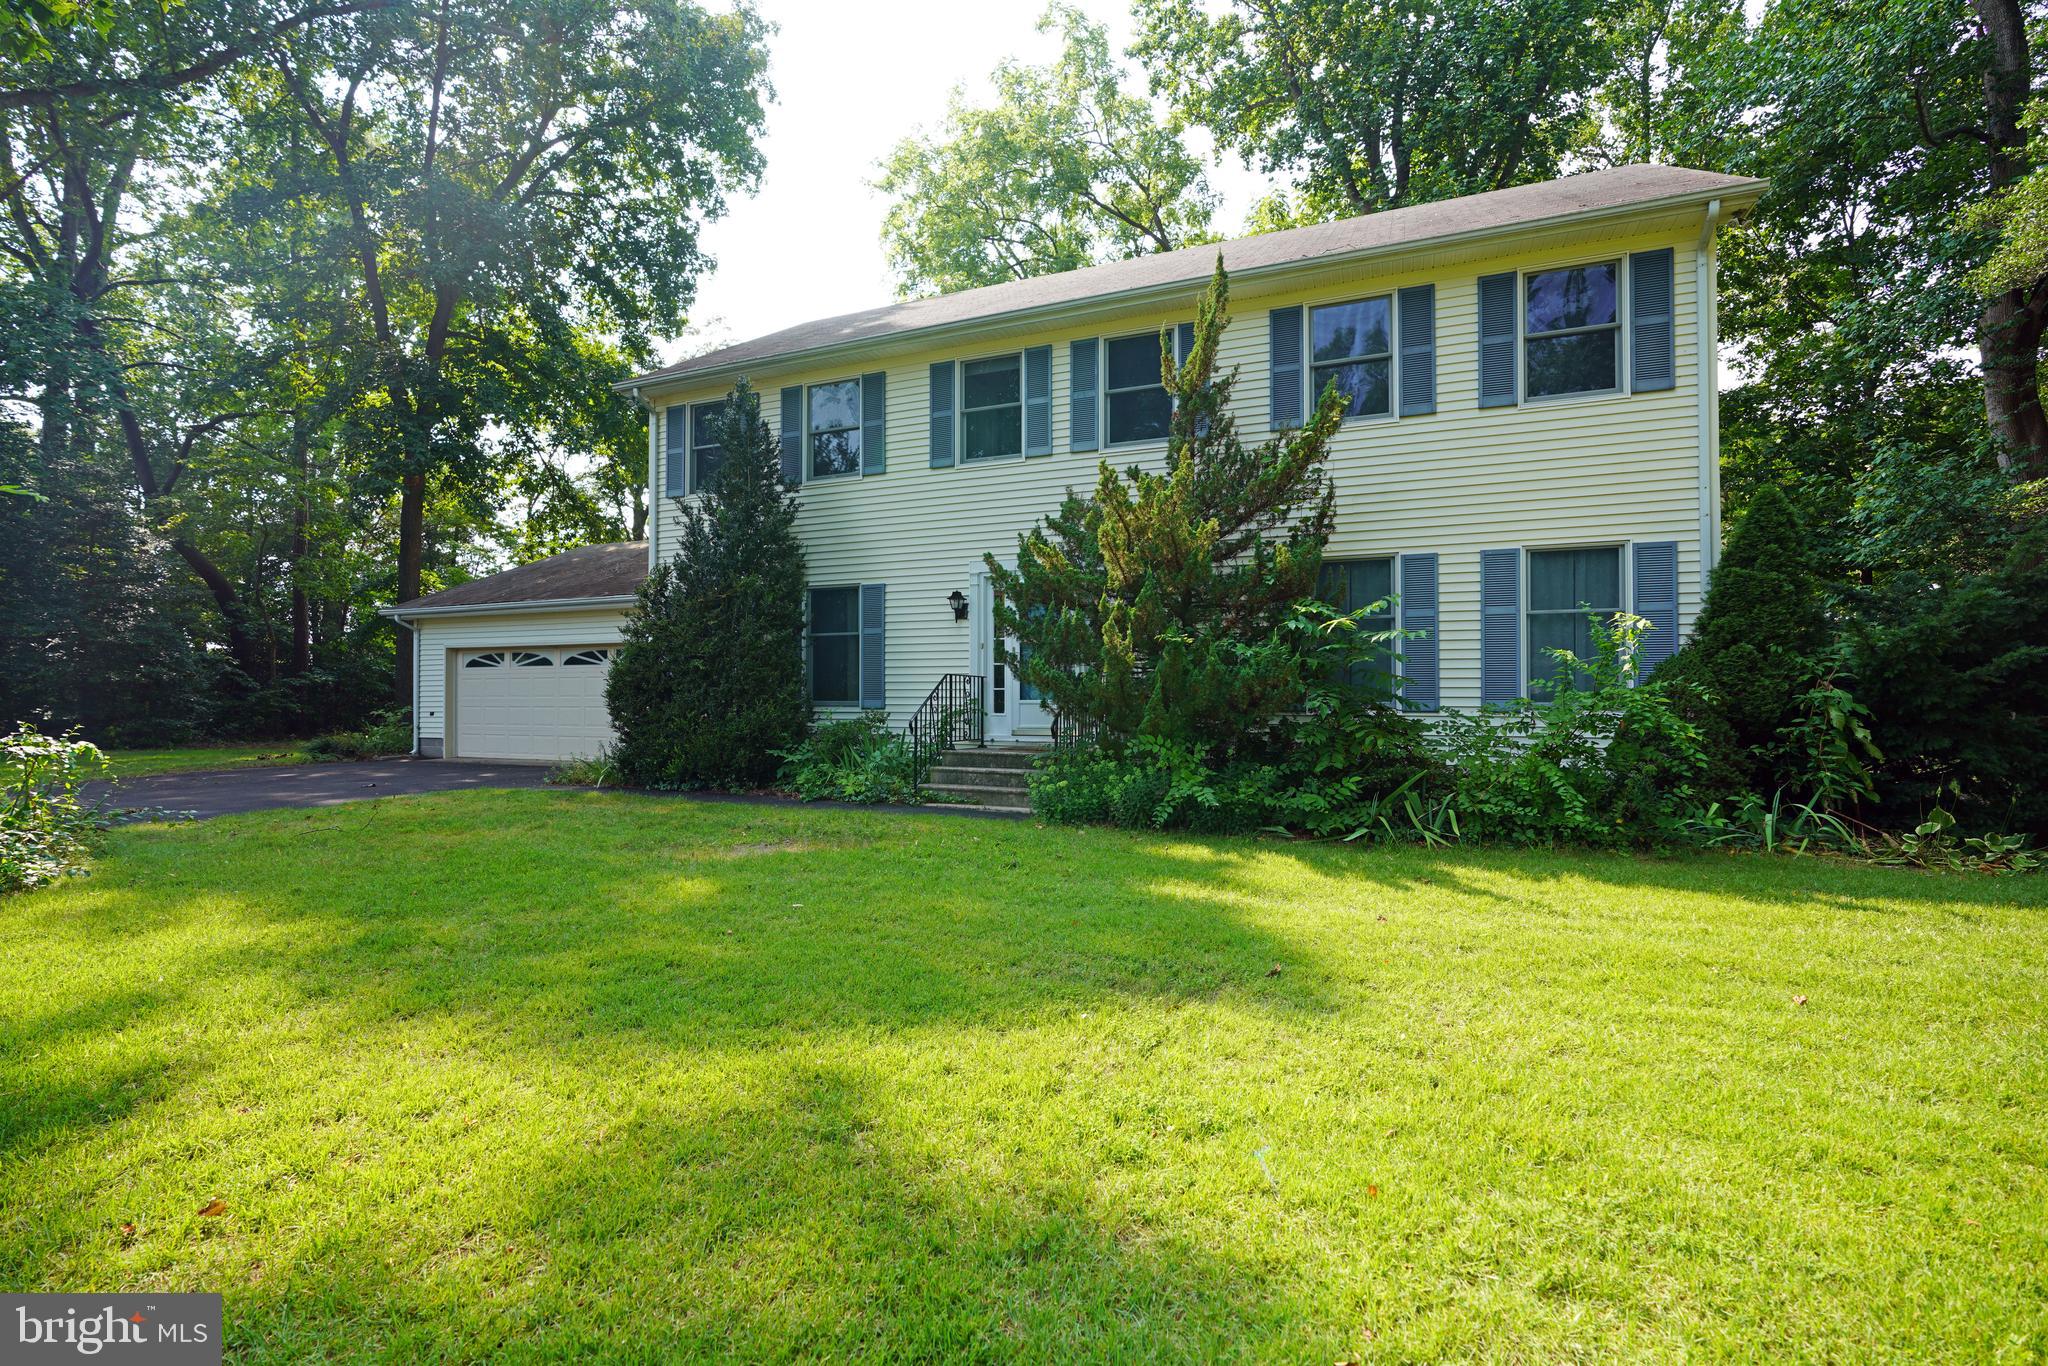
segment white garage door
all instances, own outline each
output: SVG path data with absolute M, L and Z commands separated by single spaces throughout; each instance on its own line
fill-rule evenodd
M 614 739 L 604 699 L 605 682 L 615 647 L 540 648 L 476 651 L 460 657 L 455 676 L 456 757 L 548 761 L 594 756 Z

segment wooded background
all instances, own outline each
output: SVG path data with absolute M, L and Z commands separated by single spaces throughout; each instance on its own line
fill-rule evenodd
M 374 610 L 485 567 L 642 532 L 647 514 L 644 417 L 610 389 L 689 323 L 703 225 L 757 182 L 773 49 L 785 42 L 744 5 L 716 14 L 687 1 L 237 0 L 168 7 L 122 0 L 0 0 L 0 487 L 0 714 L 129 744 L 348 728 L 409 701 L 409 656 Z M 1736 381 L 1722 402 L 1729 515 L 1767 484 L 1791 495 L 1832 583 L 1902 640 L 1954 616 L 1944 595 L 2000 582 L 2048 472 L 2039 372 L 2048 314 L 2048 195 L 2039 93 L 2043 8 L 1993 0 L 1671 0 L 1137 1 L 1129 54 L 1077 10 L 1050 9 L 1062 56 L 998 69 L 991 103 L 956 102 L 939 128 L 909 134 L 875 171 L 892 204 L 884 241 L 906 294 L 941 291 L 1643 160 L 1770 177 L 1770 195 L 1724 239 L 1722 324 Z M 1191 130 L 1271 179 L 1249 223 L 1222 223 Z

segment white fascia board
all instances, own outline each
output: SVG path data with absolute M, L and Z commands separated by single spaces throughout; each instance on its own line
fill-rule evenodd
M 379 615 L 399 621 L 460 615 L 531 613 L 599 609 L 609 607 L 626 607 L 636 602 L 636 595 L 611 595 L 570 599 L 540 600 L 473 604 L 409 609 L 397 606 L 379 608 Z

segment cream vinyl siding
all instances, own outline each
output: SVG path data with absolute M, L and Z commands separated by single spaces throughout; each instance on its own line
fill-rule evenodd
M 1268 438 L 1268 309 L 1352 300 L 1417 284 L 1435 285 L 1437 411 L 1426 416 L 1353 418 L 1333 441 L 1329 466 L 1337 491 L 1336 528 L 1326 554 L 1336 560 L 1433 551 L 1440 556 L 1439 624 L 1443 706 L 1466 709 L 1479 705 L 1479 551 L 1670 540 L 1678 544 L 1680 639 L 1689 632 L 1700 596 L 1701 456 L 1695 217 L 1686 227 L 1619 236 L 1577 234 L 1506 254 L 1468 251 L 1463 258 L 1349 270 L 1307 267 L 1288 284 L 1267 278 L 1234 291 L 1218 369 L 1239 368 L 1232 406 L 1242 438 L 1253 445 Z M 901 726 L 944 672 L 968 671 L 976 622 L 955 623 L 945 598 L 956 589 L 967 594 L 984 550 L 1012 562 L 1019 535 L 1056 506 L 1065 488 L 1093 489 L 1099 462 L 1158 465 L 1164 443 L 1069 451 L 1069 341 L 1106 338 L 1192 320 L 1199 290 L 1191 287 L 1180 304 L 1062 322 L 1021 322 L 1010 328 L 792 371 L 763 366 L 750 374 L 773 424 L 781 387 L 887 366 L 887 472 L 804 485 L 799 523 L 814 584 L 887 584 L 888 710 Z M 1619 392 L 1528 400 L 1512 407 L 1478 408 L 1477 278 L 1482 274 L 1577 264 L 1662 247 L 1674 248 L 1675 386 L 1646 394 Z M 1053 455 L 927 467 L 929 365 L 1037 345 L 1052 346 Z M 656 422 L 667 404 L 718 398 L 728 385 L 722 380 L 652 393 Z M 659 499 L 651 533 L 657 557 L 672 554 L 674 503 Z
M 493 612 L 422 618 L 413 624 L 421 634 L 416 693 L 420 741 L 446 741 L 448 712 L 446 679 L 449 651 L 617 644 L 621 639 L 626 613 L 622 608 L 561 611 Z

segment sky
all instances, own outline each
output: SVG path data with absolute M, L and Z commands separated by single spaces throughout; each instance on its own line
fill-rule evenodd
M 771 77 L 778 99 L 768 108 L 764 174 L 755 195 L 733 198 L 726 217 L 708 226 L 703 240 L 717 267 L 701 279 L 690 332 L 664 349 L 663 361 L 799 323 L 884 304 L 896 297 L 880 238 L 886 200 L 869 186 L 883 157 L 905 135 L 940 123 L 952 88 L 963 83 L 976 103 L 990 102 L 989 73 L 1007 56 L 1044 64 L 1057 56 L 1057 34 L 1038 34 L 1039 1 L 883 0 L 758 0 L 758 11 L 779 29 L 770 39 Z M 1222 200 L 1215 224 L 1227 234 L 1240 224 L 1267 184 L 1231 157 L 1210 172 Z M 1107 26 L 1115 51 L 1129 43 L 1132 27 L 1128 5 L 1086 0 L 1079 7 Z M 1142 88 L 1134 62 L 1132 89 Z

